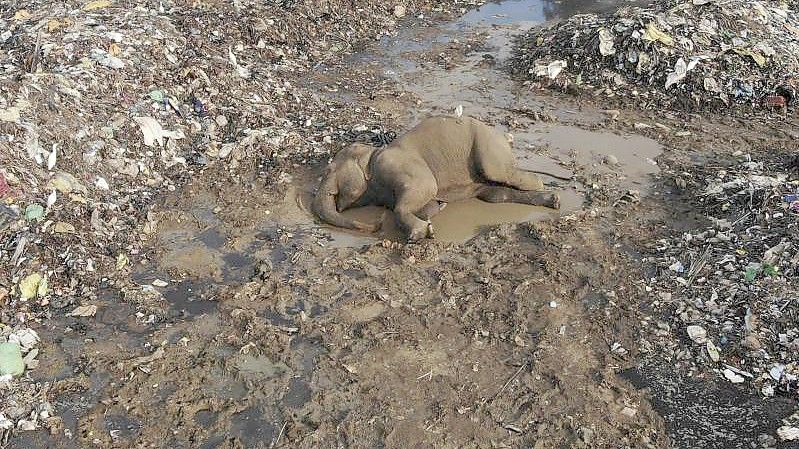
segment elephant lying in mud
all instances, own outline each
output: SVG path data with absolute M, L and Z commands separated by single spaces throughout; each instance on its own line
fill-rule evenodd
M 334 157 L 318 189 L 312 205 L 313 211 L 324 221 L 336 226 L 370 232 L 376 231 L 381 224 L 363 223 L 340 214 L 347 208 L 381 204 L 393 210 L 399 225 L 412 241 L 433 236 L 433 228 L 429 220 L 449 202 L 476 197 L 487 202 L 509 202 L 559 208 L 559 197 L 556 193 L 545 191 L 541 179 L 534 173 L 517 168 L 509 142 L 503 134 L 479 120 L 467 117 L 436 116 L 426 119 L 406 134 L 385 147 L 377 148 L 360 144 L 353 144 L 342 150 Z

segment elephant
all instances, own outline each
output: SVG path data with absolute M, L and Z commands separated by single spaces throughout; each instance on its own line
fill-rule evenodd
M 494 128 L 479 120 L 466 116 L 439 115 L 426 118 L 405 134 L 384 147 L 380 148 L 354 143 L 339 151 L 331 161 L 312 201 L 312 211 L 323 221 L 335 226 L 373 233 L 380 228 L 380 223 L 365 223 L 341 214 L 345 209 L 371 205 L 384 206 L 392 210 L 400 227 L 412 242 L 434 236 L 430 219 L 449 202 L 475 198 L 494 203 L 511 202 L 559 209 L 560 201 L 557 193 L 545 191 L 543 182 L 536 172 L 522 170 L 516 166 L 509 139 Z

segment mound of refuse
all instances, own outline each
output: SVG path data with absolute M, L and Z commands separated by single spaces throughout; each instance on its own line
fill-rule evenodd
M 382 139 L 384 133 L 369 132 L 388 120 L 378 111 L 322 97 L 309 80 L 318 66 L 337 63 L 362 47 L 393 32 L 403 20 L 449 16 L 472 4 L 461 1 L 408 0 L 401 2 L 330 0 L 171 0 L 124 2 L 116 0 L 30 0 L 0 3 L 0 301 L 0 446 L 4 447 L 14 433 L 46 428 L 63 433 L 63 426 L 53 410 L 54 386 L 36 373 L 40 359 L 52 364 L 53 354 L 38 354 L 39 336 L 31 329 L 46 324 L 54 332 L 72 332 L 63 319 L 93 319 L 101 292 L 129 287 L 133 296 L 152 291 L 148 285 L 132 285 L 131 272 L 148 259 L 149 242 L 159 223 L 159 195 L 179 188 L 190 179 L 211 179 L 223 186 L 253 180 L 273 186 L 291 178 L 285 170 L 322 160 L 353 138 Z
M 511 66 L 515 75 L 566 91 L 589 92 L 630 102 L 644 108 L 661 107 L 684 110 L 702 110 L 725 109 L 731 106 L 756 107 L 785 110 L 794 106 L 799 80 L 799 16 L 796 2 L 695 0 L 689 1 L 659 0 L 646 7 L 623 7 L 612 13 L 578 15 L 549 27 L 535 28 L 517 38 Z

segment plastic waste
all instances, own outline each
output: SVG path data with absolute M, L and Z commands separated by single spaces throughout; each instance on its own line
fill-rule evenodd
M 0 375 L 8 375 L 17 376 L 23 374 L 25 368 L 20 347 L 17 343 L 0 343 Z

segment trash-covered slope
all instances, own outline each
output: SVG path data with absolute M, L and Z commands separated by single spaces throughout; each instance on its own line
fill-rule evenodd
M 799 182 L 783 161 L 768 164 L 763 161 L 754 161 L 747 155 L 741 155 L 737 164 L 707 167 L 705 186 L 694 192 L 700 208 L 709 216 L 709 226 L 651 244 L 656 255 L 649 260 L 659 267 L 658 275 L 650 279 L 654 308 L 665 311 L 674 322 L 660 326 L 661 330 L 676 326 L 673 331 L 684 336 L 685 349 L 696 355 L 695 363 L 717 370 L 719 374 L 734 383 L 748 382 L 765 396 L 788 395 L 795 388 L 799 371 L 797 356 L 799 349 L 796 294 L 799 289 L 799 250 L 796 237 L 799 214 Z
M 659 0 L 646 7 L 623 7 L 610 14 L 597 15 L 593 14 L 579 15 L 549 27 L 535 28 L 517 39 L 512 67 L 516 75 L 561 89 L 589 92 L 646 108 L 669 107 L 679 109 L 718 109 L 733 105 L 762 105 L 765 100 L 767 107 L 793 106 L 799 71 L 799 15 L 796 10 L 796 2 L 695 0 L 691 1 Z M 777 94 L 783 100 L 765 98 Z
M 358 46 L 392 32 L 404 18 L 451 13 L 473 2 L 412 0 L 399 3 L 302 0 L 298 1 L 141 1 L 96 0 L 56 2 L 35 0 L 0 3 L 0 292 L 0 345 L 0 373 L 0 445 L 11 432 L 49 426 L 53 409 L 47 400 L 47 385 L 32 382 L 27 373 L 37 367 L 39 336 L 33 330 L 65 316 L 92 317 L 97 311 L 89 304 L 100 290 L 127 281 L 131 267 L 140 262 L 157 220 L 149 210 L 159 192 L 174 190 L 191 176 L 217 176 L 220 183 L 240 182 L 243 174 L 262 174 L 261 182 L 274 183 L 285 177 L 290 163 L 321 160 L 341 146 L 356 123 L 377 123 L 384 119 L 374 111 L 354 111 L 346 105 L 322 100 L 302 81 L 305 74 L 323 62 L 342 58 Z M 27 370 L 20 376 L 20 362 Z

